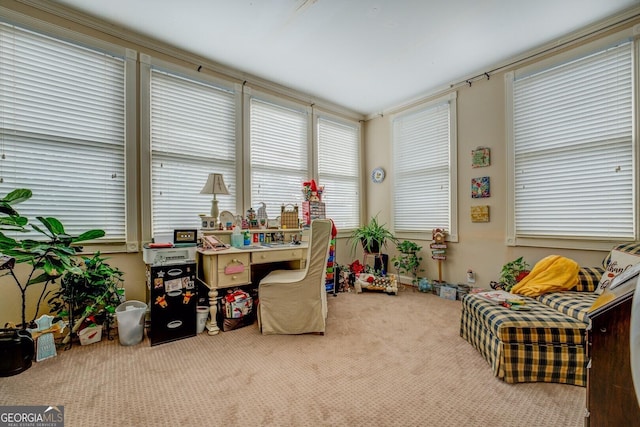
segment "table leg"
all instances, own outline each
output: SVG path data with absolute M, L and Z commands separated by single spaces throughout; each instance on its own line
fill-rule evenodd
M 210 303 L 210 318 L 207 322 L 206 326 L 209 335 L 217 335 L 220 331 L 217 325 L 217 299 L 218 293 L 216 288 L 211 288 L 208 294 Z

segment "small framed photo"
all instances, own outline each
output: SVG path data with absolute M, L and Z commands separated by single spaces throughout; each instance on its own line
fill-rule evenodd
M 485 198 L 490 197 L 490 177 L 486 176 L 487 177 L 472 178 L 471 185 L 471 194 L 472 198 Z
M 471 222 L 489 222 L 490 217 L 489 214 L 489 205 L 483 205 L 479 206 L 471 206 Z
M 479 147 L 472 151 L 472 167 L 475 168 L 490 166 L 490 148 L 484 147 Z

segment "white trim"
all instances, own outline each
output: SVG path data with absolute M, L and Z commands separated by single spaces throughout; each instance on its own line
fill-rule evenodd
M 513 142 L 514 138 L 514 125 L 513 116 L 514 112 L 513 105 L 513 90 L 514 72 L 509 72 L 504 75 L 505 93 L 505 130 L 506 152 L 506 217 L 505 244 L 508 246 L 516 246 L 515 231 L 515 215 L 514 211 L 515 207 L 514 176 L 514 146 Z
M 57 24 L 49 22 L 0 6 L 0 21 L 12 25 L 82 47 L 123 59 L 125 66 L 125 144 L 124 148 L 125 158 L 124 170 L 125 174 L 125 234 L 124 239 L 113 239 L 105 238 L 88 244 L 105 249 L 102 252 L 139 252 L 138 206 L 137 163 L 138 159 L 137 138 L 138 133 L 137 124 L 137 99 L 136 95 L 137 81 L 137 51 L 76 31 L 65 28 Z
M 459 240 L 458 231 L 458 200 L 457 165 L 458 161 L 457 156 L 457 91 L 453 91 L 422 104 L 416 105 L 408 109 L 392 114 L 390 120 L 390 134 L 391 148 L 393 145 L 393 131 L 395 119 L 445 103 L 449 103 L 449 130 L 450 134 L 449 149 L 449 177 L 450 181 L 449 202 L 449 229 L 447 229 L 447 240 L 451 242 L 456 242 Z M 396 238 L 418 239 L 431 240 L 431 230 L 408 230 L 396 233 Z M 395 187 L 395 173 L 394 166 L 395 162 L 391 160 L 389 168 L 390 168 L 391 192 Z M 390 220 L 391 224 L 395 224 L 394 212 L 392 208 L 390 214 Z M 391 156 L 394 156 L 393 149 L 391 149 Z
M 136 33 L 84 14 L 66 6 L 52 2 L 45 2 L 37 0 L 16 0 L 19 2 L 86 27 L 140 46 L 177 59 L 191 63 L 196 68 L 201 66 L 207 70 L 222 74 L 241 83 L 249 82 L 264 89 L 273 91 L 282 95 L 297 99 L 301 102 L 325 107 L 339 114 L 359 120 L 365 118 L 362 114 L 324 99 L 301 92 L 221 64 L 214 61 L 180 49 L 174 48 L 157 40 Z
M 358 133 L 358 167 L 360 172 L 358 182 L 358 191 L 360 195 L 359 202 L 359 214 L 356 220 L 358 224 L 362 224 L 365 217 L 364 212 L 366 210 L 364 194 L 365 189 L 364 184 L 366 181 L 362 179 L 363 173 L 363 158 L 364 154 L 363 149 L 363 131 L 362 120 L 351 120 L 324 110 L 318 109 L 312 109 L 313 146 L 314 160 L 312 176 L 316 181 L 322 184 L 319 179 L 319 167 L 318 169 L 319 160 L 317 154 L 319 150 L 319 136 L 317 132 L 320 118 L 325 119 L 350 127 L 355 125 Z M 339 227 L 341 231 L 347 231 L 350 233 L 354 228 Z
M 235 133 L 236 141 L 236 182 L 237 188 L 235 206 L 241 206 L 242 200 L 241 190 L 242 182 L 242 174 L 239 168 L 241 160 L 243 143 L 242 134 L 242 85 L 228 80 L 216 77 L 206 73 L 202 73 L 146 54 L 140 54 L 140 123 L 141 127 L 140 136 L 140 147 L 141 156 L 139 166 L 140 173 L 142 240 L 145 244 L 153 239 L 153 207 L 151 187 L 151 168 L 150 101 L 151 70 L 155 68 L 172 74 L 215 86 L 219 88 L 233 93 L 235 97 L 236 125 Z
M 524 76 L 537 73 L 588 55 L 606 48 L 623 42 L 633 37 L 633 29 L 630 28 L 599 39 L 589 43 L 555 55 L 545 59 L 536 62 L 530 65 L 513 70 L 514 79 L 522 78 Z
M 562 64 L 585 57 L 591 54 L 632 39 L 634 34 L 639 32 L 640 24 L 630 28 L 626 29 L 524 67 L 505 73 L 504 77 L 505 91 L 505 112 L 506 166 L 506 216 L 505 245 L 510 246 L 518 246 L 594 250 L 609 250 L 614 245 L 620 243 L 620 240 L 612 241 L 605 239 L 588 239 L 553 237 L 517 237 L 515 227 L 515 172 L 514 121 L 514 82 L 516 78 L 538 73 Z M 634 223 L 636 227 L 638 223 L 638 198 L 637 191 L 640 174 L 640 168 L 637 161 L 638 155 L 638 149 L 637 129 L 640 124 L 640 120 L 637 116 L 637 104 L 639 96 L 637 89 L 637 83 L 639 76 L 637 61 L 640 54 L 640 48 L 637 34 L 634 39 L 633 62 L 633 117 L 635 117 L 632 139 L 632 163 L 634 167 L 633 198 L 633 213 Z M 636 240 L 640 237 L 637 227 L 634 232 Z
M 150 90 L 151 56 L 144 54 L 140 54 L 140 82 L 139 86 L 140 130 L 140 155 L 139 168 L 141 219 L 141 239 L 143 244 L 152 241 L 152 218 L 151 185 L 151 157 L 150 134 Z
M 131 49 L 126 49 L 125 66 L 125 118 L 126 122 L 125 127 L 126 136 L 125 151 L 125 187 L 126 207 L 125 211 L 126 217 L 125 229 L 126 237 L 126 248 L 127 252 L 136 252 L 140 251 L 139 242 L 138 217 L 139 204 L 138 203 L 139 199 L 137 170 L 138 164 L 138 152 L 137 137 L 138 133 L 137 124 L 137 99 L 136 95 L 137 87 L 137 52 Z
M 473 82 L 485 78 L 487 72 L 490 76 L 496 73 L 513 70 L 526 62 L 536 61 L 536 59 L 587 41 L 605 32 L 611 31 L 627 24 L 632 20 L 640 16 L 640 6 L 634 6 L 616 15 L 594 23 L 588 26 L 523 53 L 468 75 L 450 83 L 433 88 L 398 104 L 389 107 L 377 113 L 368 114 L 364 120 L 371 120 L 381 116 L 394 114 L 422 103 L 432 98 L 438 97 L 467 84 L 467 81 Z M 634 29 L 640 26 L 636 25 Z

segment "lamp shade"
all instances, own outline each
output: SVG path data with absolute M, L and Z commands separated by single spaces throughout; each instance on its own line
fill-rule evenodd
M 221 194 L 228 195 L 229 192 L 224 182 L 223 175 L 216 173 L 212 173 L 208 175 L 208 178 L 204 186 L 200 192 L 200 194 Z

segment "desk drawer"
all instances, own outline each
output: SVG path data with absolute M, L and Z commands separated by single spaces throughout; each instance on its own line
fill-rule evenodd
M 250 258 L 249 254 L 226 254 L 218 256 L 218 288 L 236 286 L 250 283 Z M 239 269 L 233 267 L 237 267 L 242 265 L 243 271 L 236 271 Z M 228 266 L 234 271 L 232 272 L 225 272 Z
M 253 264 L 269 263 L 283 261 L 299 260 L 303 258 L 303 249 L 298 248 L 292 249 L 285 249 L 281 250 L 260 252 L 260 251 L 253 252 L 251 255 Z

